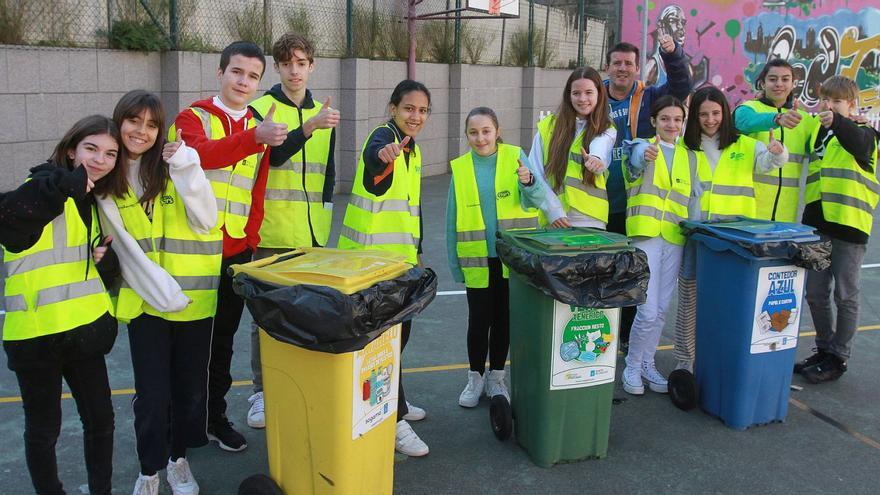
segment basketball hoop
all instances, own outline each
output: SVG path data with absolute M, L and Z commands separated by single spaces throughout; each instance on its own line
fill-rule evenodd
M 489 0 L 488 11 L 489 15 L 501 15 L 501 0 Z

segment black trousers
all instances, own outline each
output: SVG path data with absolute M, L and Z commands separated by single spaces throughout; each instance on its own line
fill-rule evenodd
M 3 342 L 8 368 L 16 373 L 21 393 L 25 419 L 25 459 L 37 494 L 65 494 L 58 476 L 55 448 L 60 431 L 62 414 L 60 398 L 63 379 L 67 382 L 77 407 L 84 433 L 84 454 L 90 494 L 109 494 L 111 489 L 114 415 L 104 357 L 113 347 L 117 333 L 118 323 L 108 312 L 92 322 L 68 331 L 23 340 Z
M 213 326 L 213 334 L 211 342 L 208 387 L 208 423 L 213 424 L 226 421 L 226 413 L 227 405 L 225 398 L 232 384 L 231 369 L 231 364 L 233 353 L 234 336 L 239 326 L 244 306 L 244 300 L 232 291 L 232 277 L 228 275 L 227 270 L 230 265 L 250 262 L 254 252 L 247 250 L 236 255 L 223 259 L 221 267 L 221 275 L 218 293 L 218 304 Z
M 503 371 L 508 354 L 510 341 L 509 318 L 509 281 L 503 277 L 502 264 L 498 258 L 489 258 L 489 283 L 487 288 L 466 288 L 469 314 L 468 318 L 467 345 L 470 370 L 484 374 L 487 355 L 490 363 L 490 369 Z
M 185 457 L 186 449 L 204 446 L 208 441 L 206 433 L 208 363 L 210 350 L 212 318 L 183 322 L 176 322 L 145 314 L 129 322 L 128 330 L 136 393 L 132 403 L 138 456 L 143 474 L 152 475 L 164 468 L 170 458 Z
M 397 420 L 399 423 L 408 412 L 408 407 L 406 401 L 403 385 L 403 376 L 402 365 L 401 367 L 399 380 Z M 401 334 L 401 356 L 410 336 L 412 324 L 412 320 L 410 320 L 402 323 Z
M 631 329 L 637 310 L 637 306 L 630 306 L 621 308 L 620 325 L 619 331 L 620 335 L 620 342 L 624 343 L 628 343 Z M 607 231 L 616 233 L 626 235 L 626 225 L 625 227 L 626 215 L 625 211 L 617 213 L 610 213 L 607 224 Z

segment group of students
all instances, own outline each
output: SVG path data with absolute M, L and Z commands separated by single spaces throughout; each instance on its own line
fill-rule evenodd
M 224 450 L 241 451 L 247 443 L 226 416 L 233 339 L 243 311 L 243 301 L 234 294 L 227 266 L 305 246 L 326 246 L 329 237 L 335 172 L 334 145 L 340 111 L 316 101 L 306 86 L 314 67 L 313 46 L 300 35 L 286 34 L 273 46 L 274 66 L 282 81 L 253 101 L 267 62 L 258 46 L 235 42 L 221 53 L 218 96 L 193 103 L 168 127 L 159 97 L 141 89 L 123 95 L 111 118 L 95 115 L 80 120 L 66 133 L 47 162 L 32 169 L 28 182 L 0 197 L 0 242 L 4 247 L 6 317 L 3 336 L 9 367 L 18 378 L 25 414 L 25 457 L 37 494 L 63 493 L 54 452 L 61 424 L 61 379 L 68 383 L 82 421 L 90 493 L 110 493 L 114 423 L 105 359 L 117 336 L 117 320 L 127 324 L 136 392 L 132 404 L 140 470 L 133 493 L 158 494 L 160 469 L 176 495 L 199 493 L 185 453 L 214 440 Z M 821 88 L 823 111 L 815 119 L 792 103 L 793 69 L 782 60 L 770 61 L 757 80 L 762 96 L 741 106 L 733 116 L 723 93 L 714 87 L 701 88 L 682 104 L 691 88 L 680 47 L 664 36 L 661 53 L 670 76 L 664 85 L 648 87 L 636 80 L 638 49 L 624 42 L 613 47 L 606 58 L 609 81 L 591 67 L 576 69 L 567 80 L 558 110 L 540 121 L 529 154 L 503 140 L 495 111 L 477 106 L 463 122 L 470 150 L 452 161 L 446 225 L 449 262 L 455 281 L 465 283 L 469 308 L 467 342 L 470 370 L 458 404 L 474 408 L 482 395 L 508 395 L 504 370 L 509 344 L 507 268 L 499 261 L 494 241 L 497 230 L 584 226 L 626 233 L 647 255 L 651 272 L 647 300 L 635 312 L 622 380 L 626 392 L 667 391 L 666 379 L 653 362 L 674 285 L 681 298 L 676 334 L 677 367 L 693 368 L 695 291 L 694 256 L 679 228 L 680 220 L 744 217 L 797 221 L 801 161 L 809 159 L 803 221 L 832 239 L 834 250 L 831 272 L 810 273 L 806 293 L 817 327 L 817 351 L 795 369 L 813 382 L 834 379 L 845 371 L 858 314 L 858 274 L 880 189 L 875 172 L 877 149 L 875 131 L 850 121 L 858 91 L 853 81 L 833 76 Z M 381 249 L 401 254 L 412 264 L 421 264 L 423 229 L 420 198 L 422 153 L 416 141 L 431 113 L 431 93 L 422 83 L 404 79 L 393 91 L 388 104 L 390 119 L 373 130 L 364 143 L 338 243 L 344 249 Z M 408 423 L 425 418 L 425 410 L 408 403 L 400 380 L 395 449 L 412 457 L 430 451 Z M 251 360 L 255 383 L 246 422 L 257 429 L 265 425 L 258 339 L 252 326 Z M 402 349 L 409 340 L 411 321 L 402 329 Z M 832 321 L 831 282 L 839 311 Z

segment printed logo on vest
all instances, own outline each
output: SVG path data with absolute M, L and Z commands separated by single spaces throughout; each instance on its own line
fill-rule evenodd
M 745 153 L 741 152 L 733 151 L 730 152 L 729 158 L 734 161 L 740 161 L 745 157 Z
M 174 204 L 174 200 L 172 196 L 168 195 L 163 195 L 161 199 L 162 204 L 166 205 L 170 205 Z
M 511 195 L 510 191 L 506 190 L 502 190 L 504 191 L 499 191 L 497 194 L 497 198 L 500 199 L 506 198 L 510 196 Z

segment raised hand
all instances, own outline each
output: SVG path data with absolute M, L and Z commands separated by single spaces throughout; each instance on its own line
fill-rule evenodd
M 532 176 L 530 170 L 523 164 L 521 160 L 518 160 L 519 167 L 517 168 L 517 172 L 518 178 L 520 183 L 527 185 L 531 182 Z
M 170 159 L 177 151 L 180 147 L 185 145 L 182 136 L 182 132 L 179 128 L 176 131 L 176 137 L 175 141 L 166 142 L 163 148 L 162 155 L 164 161 L 168 162 Z
M 782 127 L 790 129 L 795 128 L 802 121 L 802 116 L 799 112 L 800 107 L 799 100 L 795 100 L 792 109 L 789 110 L 781 114 L 778 119 L 778 124 Z
M 665 34 L 660 36 L 659 41 L 661 50 L 666 53 L 670 53 L 674 52 L 676 47 L 674 40 L 671 35 Z
M 113 241 L 112 235 L 107 235 L 109 236 L 105 237 L 101 245 L 95 248 L 93 252 L 93 258 L 95 263 L 98 264 L 105 255 L 109 245 Z
M 818 117 L 822 126 L 826 128 L 830 128 L 833 122 L 834 118 L 833 111 L 829 110 L 826 110 L 819 113 Z
M 379 151 L 378 158 L 384 163 L 388 164 L 392 163 L 400 156 L 401 152 L 405 151 L 409 152 L 409 148 L 405 147 L 409 144 L 411 138 L 407 136 L 399 143 L 392 142 L 388 144 Z
M 340 110 L 334 109 L 330 106 L 331 98 L 327 97 L 319 113 L 308 119 L 304 125 L 304 129 L 309 136 L 314 129 L 327 129 L 334 128 L 339 124 L 340 118 Z
M 782 143 L 776 140 L 774 135 L 774 131 L 770 129 L 769 134 L 769 140 L 767 146 L 768 151 L 772 154 L 777 155 L 781 154 L 784 150 Z
M 659 146 L 655 143 L 650 143 L 646 149 L 644 153 L 644 161 L 655 161 L 658 156 L 660 151 Z
M 605 166 L 602 161 L 598 158 L 592 155 L 591 156 L 583 146 L 581 149 L 583 160 L 583 165 L 585 169 L 594 174 L 598 174 L 605 170 Z
M 277 123 L 273 120 L 276 107 L 274 102 L 265 116 L 263 121 L 256 127 L 256 143 L 266 144 L 270 146 L 278 146 L 283 143 L 287 136 L 287 125 L 283 123 Z

